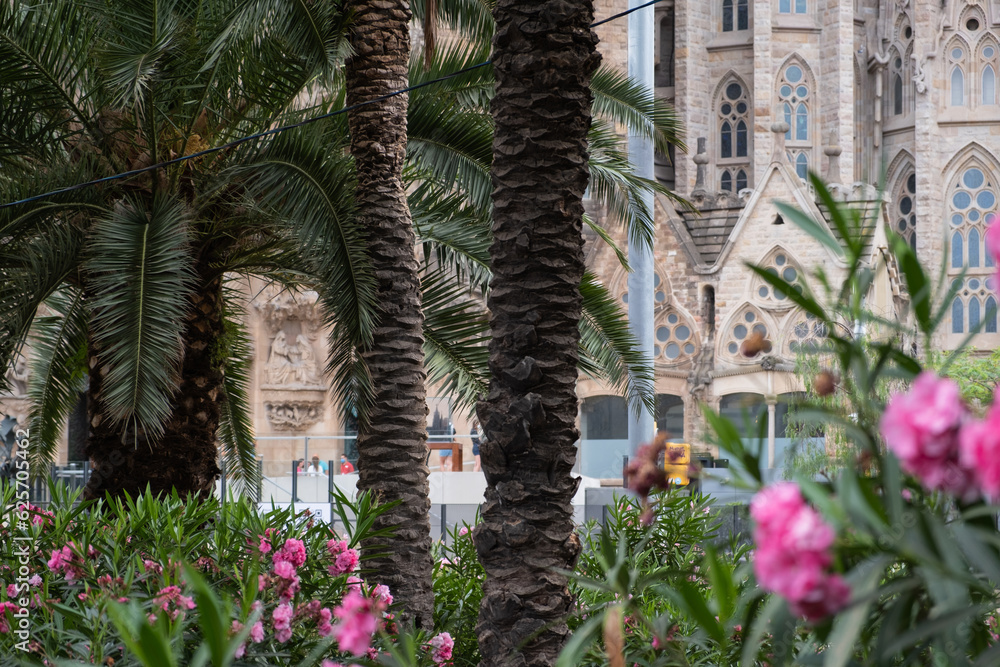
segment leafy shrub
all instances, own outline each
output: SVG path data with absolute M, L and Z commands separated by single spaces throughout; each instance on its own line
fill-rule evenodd
M 134 500 L 77 504 L 78 497 L 54 485 L 50 510 L 30 509 L 31 521 L 0 525 L 0 605 L 0 654 L 32 664 L 61 662 L 116 665 L 184 665 L 211 662 L 216 665 L 331 664 L 328 659 L 367 664 L 376 657 L 389 664 L 434 664 L 429 637 L 419 633 L 407 634 L 398 648 L 392 606 L 386 615 L 379 613 L 391 593 L 358 569 L 356 547 L 362 539 L 385 537 L 371 528 L 374 518 L 384 510 L 364 494 L 355 503 L 340 495 L 335 501 L 348 533 L 341 539 L 325 524 L 283 508 L 265 512 L 244 503 L 184 502 L 175 496 L 161 500 L 145 494 Z M 360 659 L 338 650 L 335 638 L 347 649 L 348 637 L 337 632 L 355 621 L 364 633 L 357 645 L 377 630 L 373 650 Z M 30 640 L 17 636 L 19 601 L 29 597 Z M 360 610 L 352 617 L 337 618 L 338 613 L 348 614 L 351 599 Z M 4 508 L 14 504 L 10 488 L 4 494 Z

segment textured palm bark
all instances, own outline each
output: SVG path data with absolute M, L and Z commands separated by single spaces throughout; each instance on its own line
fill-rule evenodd
M 149 487 L 153 493 L 169 493 L 175 489 L 182 497 L 193 493 L 204 499 L 213 494 L 219 474 L 217 436 L 223 392 L 223 376 L 217 356 L 218 344 L 223 335 L 221 279 L 213 278 L 203 282 L 203 287 L 195 292 L 188 315 L 184 337 L 185 347 L 179 387 L 173 402 L 172 416 L 165 426 L 164 435 L 152 443 L 142 434 L 127 433 L 109 422 L 101 411 L 101 394 L 104 374 L 94 353 L 90 357 L 90 376 L 89 401 L 90 433 L 85 450 L 92 463 L 92 475 L 84 491 L 85 498 L 103 497 L 107 493 L 119 497 L 126 495 L 134 497 Z
M 358 216 L 365 227 L 378 290 L 379 319 L 371 348 L 363 351 L 376 393 L 374 402 L 359 427 L 359 488 L 375 492 L 384 501 L 402 501 L 395 509 L 380 517 L 376 527 L 394 527 L 395 537 L 377 549 L 370 543 L 362 552 L 364 566 L 375 570 L 375 581 L 388 585 L 403 608 L 402 619 L 429 630 L 433 620 L 432 570 L 426 435 L 426 406 L 420 285 L 415 254 L 415 238 L 402 177 L 406 145 L 408 95 L 400 95 L 350 112 L 351 150 L 356 163 Z M 366 101 L 408 86 L 410 8 L 406 0 L 355 0 L 351 5 L 355 13 L 351 42 L 356 55 L 347 62 L 346 72 L 348 105 Z
M 481 445 L 482 464 L 488 483 L 481 523 L 472 533 L 486 576 L 477 632 L 484 665 L 553 665 L 569 633 L 565 620 L 573 602 L 566 579 L 552 569 L 573 569 L 582 547 L 575 533 L 571 501 L 579 483 L 571 474 L 576 456 L 578 329 L 582 300 L 578 289 L 583 275 L 582 198 L 588 182 L 587 134 L 590 124 L 590 77 L 600 61 L 592 29 L 593 3 L 589 0 L 499 0 L 495 12 L 497 29 L 493 43 L 497 90 L 490 109 L 495 123 L 493 175 L 494 193 L 491 298 L 490 393 L 477 407 L 487 440 Z

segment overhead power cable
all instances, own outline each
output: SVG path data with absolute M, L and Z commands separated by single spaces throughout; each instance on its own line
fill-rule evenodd
M 294 123 L 236 139 L 221 145 L 140 168 L 76 184 L 12 202 L 0 204 L 0 209 L 16 206 L 108 182 L 130 178 L 176 164 L 232 148 L 244 143 L 300 127 L 352 111 L 365 106 L 378 103 L 409 92 L 449 80 L 492 64 L 491 59 L 462 69 L 441 77 L 391 92 L 384 95 Z M 655 4 L 664 0 L 652 0 L 646 3 L 593 23 L 592 28 L 603 25 Z

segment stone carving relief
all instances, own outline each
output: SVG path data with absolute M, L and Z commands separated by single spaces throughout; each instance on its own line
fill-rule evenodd
M 16 398 L 23 398 L 27 396 L 27 389 L 28 373 L 27 360 L 23 355 L 19 355 L 13 366 L 9 367 L 5 375 L 6 380 L 10 387 L 10 390 L 7 395 Z
M 276 430 L 287 430 L 294 431 L 303 430 L 315 424 L 323 418 L 323 402 L 311 401 L 296 402 L 291 400 L 286 402 L 269 402 L 265 403 L 267 418 Z
M 261 393 L 268 421 L 275 431 L 302 431 L 323 420 L 326 388 L 320 361 L 324 357 L 316 351 L 322 340 L 323 318 L 317 295 L 314 291 L 295 292 L 271 287 L 264 290 L 254 303 L 254 307 L 261 316 L 266 330 L 267 344 L 261 380 Z

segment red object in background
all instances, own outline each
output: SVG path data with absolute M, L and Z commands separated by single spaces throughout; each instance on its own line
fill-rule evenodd
M 350 461 L 344 460 L 340 466 L 340 470 L 341 474 L 347 474 L 355 472 L 355 468 Z

